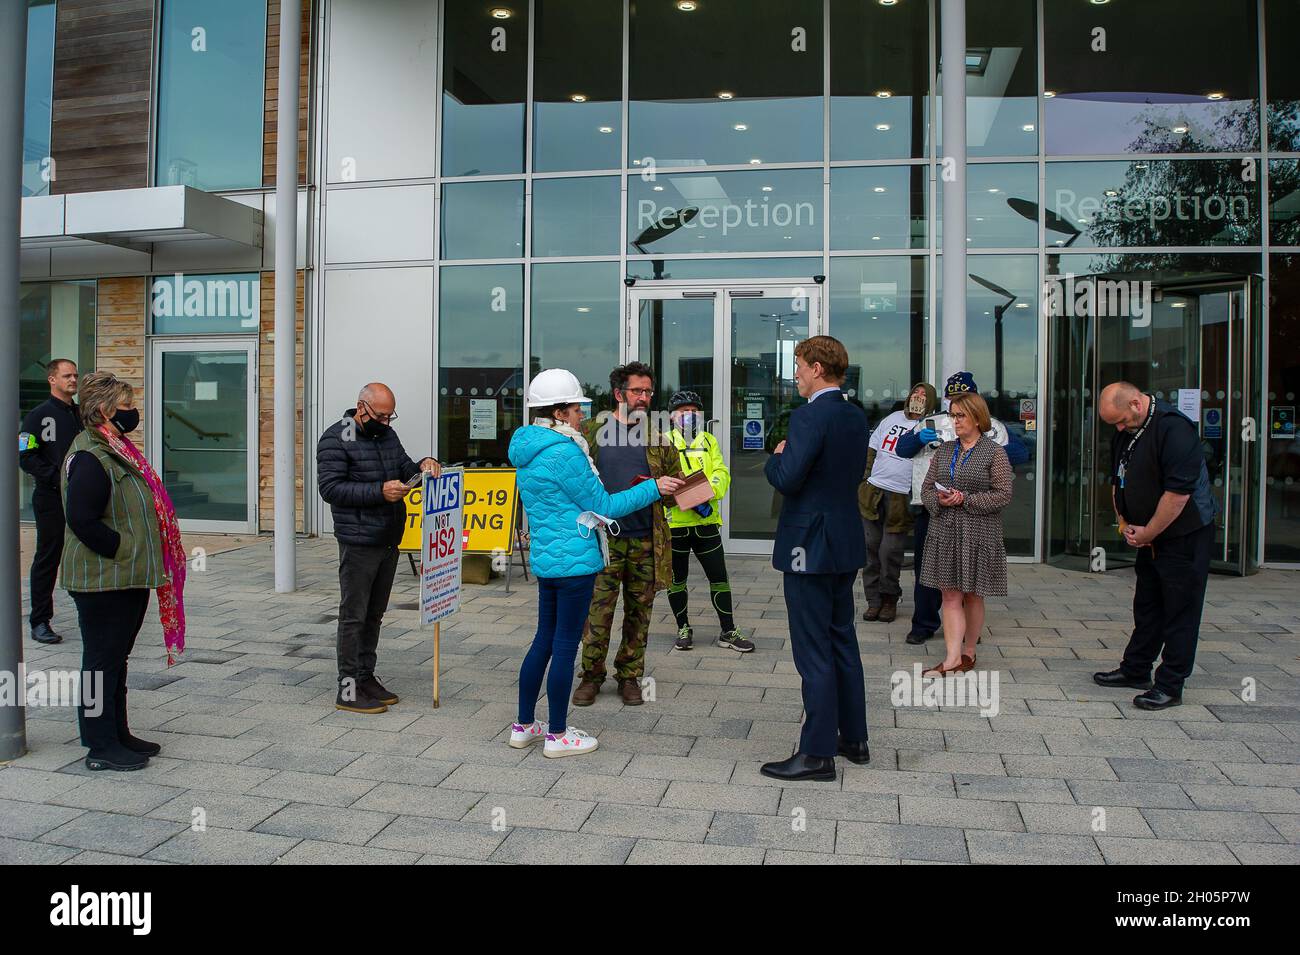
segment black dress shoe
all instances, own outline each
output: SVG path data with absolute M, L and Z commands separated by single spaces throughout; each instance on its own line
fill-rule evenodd
M 870 754 L 867 740 L 856 742 L 849 742 L 840 738 L 837 749 L 839 755 L 858 765 L 864 765 L 870 762 Z
M 56 632 L 52 630 L 48 622 L 44 622 L 31 627 L 31 636 L 33 640 L 45 644 L 57 644 L 62 642 L 63 637 Z
M 1096 684 L 1103 687 L 1120 688 L 1135 688 L 1145 690 L 1150 688 L 1152 684 L 1150 679 L 1138 679 L 1128 675 L 1121 668 L 1112 671 L 1093 673 L 1093 679 Z
M 924 643 L 928 640 L 934 637 L 935 633 L 921 633 L 911 632 L 906 637 L 906 643 L 910 645 L 920 645 Z
M 1181 705 L 1181 696 L 1175 696 L 1154 687 L 1134 698 L 1134 704 L 1137 708 L 1145 710 L 1159 710 L 1175 706 Z
M 787 781 L 802 780 L 835 781 L 837 776 L 834 758 L 809 756 L 797 752 L 787 760 L 764 764 L 759 771 L 769 777 Z

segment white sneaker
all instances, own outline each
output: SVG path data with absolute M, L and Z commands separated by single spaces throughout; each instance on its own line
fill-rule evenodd
M 544 751 L 544 756 L 550 758 L 562 757 L 594 751 L 598 745 L 598 739 L 578 729 L 570 727 L 561 735 L 548 733 L 545 738 Z
M 529 724 L 512 723 L 509 746 L 519 749 L 525 748 L 536 740 L 545 738 L 548 732 L 548 723 L 544 721 L 535 721 Z

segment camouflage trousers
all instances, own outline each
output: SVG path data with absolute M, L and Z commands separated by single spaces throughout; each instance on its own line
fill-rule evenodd
M 615 610 L 621 588 L 624 600 L 622 639 L 614 664 L 617 680 L 640 679 L 644 673 L 646 645 L 654 597 L 654 551 L 652 538 L 623 538 L 611 537 L 608 542 L 610 565 L 598 575 L 582 640 L 582 679 L 600 684 L 606 679 L 606 662 Z

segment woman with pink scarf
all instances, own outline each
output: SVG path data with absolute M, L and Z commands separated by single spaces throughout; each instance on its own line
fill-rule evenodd
M 126 715 L 127 661 L 145 618 L 151 591 L 156 589 L 169 666 L 184 649 L 183 592 L 186 558 L 174 509 L 161 480 L 128 435 L 140 424 L 131 384 L 101 370 L 82 379 L 79 403 L 85 430 L 74 439 L 63 462 L 61 480 L 67 525 L 61 567 L 61 581 L 77 607 L 83 646 L 83 702 L 78 711 L 81 742 L 90 749 L 85 763 L 89 770 L 131 771 L 144 768 L 161 747 L 131 734 Z

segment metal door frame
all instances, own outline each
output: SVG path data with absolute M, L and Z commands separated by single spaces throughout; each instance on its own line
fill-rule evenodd
M 224 352 L 245 354 L 248 362 L 247 417 L 247 521 L 228 521 L 180 519 L 180 527 L 185 532 L 258 534 L 259 458 L 258 401 L 259 395 L 258 343 L 256 338 L 224 336 L 203 338 L 191 337 L 152 337 L 149 346 L 149 384 L 146 397 L 148 405 L 146 427 L 147 457 L 161 478 L 165 472 L 163 437 L 163 357 L 167 353 Z
M 1262 561 L 1262 536 L 1252 535 L 1249 517 L 1251 483 L 1263 472 L 1260 457 L 1264 453 L 1257 433 L 1254 449 L 1243 438 L 1239 423 L 1248 418 L 1261 422 L 1261 410 L 1252 406 L 1252 384 L 1263 371 L 1254 365 L 1261 356 L 1254 354 L 1252 318 L 1255 276 L 1246 275 L 1235 278 L 1161 285 L 1162 293 L 1192 293 L 1199 295 L 1223 290 L 1229 294 L 1224 426 L 1225 430 L 1224 490 L 1224 545 L 1211 560 L 1212 570 L 1246 576 L 1258 569 Z M 1093 409 L 1090 433 L 1092 469 L 1088 476 L 1086 501 L 1090 510 L 1086 561 L 1098 546 L 1101 511 L 1097 504 L 1094 481 L 1101 465 L 1097 460 L 1101 424 L 1095 406 L 1103 383 L 1099 381 L 1098 317 L 1088 316 L 1086 343 L 1088 365 L 1084 377 L 1089 387 Z M 1047 352 L 1050 361 L 1055 354 L 1061 316 L 1049 316 Z M 1224 560 L 1233 526 L 1240 528 L 1238 559 L 1232 562 Z M 1043 554 L 1049 555 L 1052 530 L 1050 525 L 1051 509 L 1049 499 L 1042 528 Z M 1239 461 L 1238 507 L 1232 508 L 1232 461 Z M 1237 356 L 1234 350 L 1232 323 L 1239 320 L 1243 355 Z M 1059 369 L 1049 367 L 1048 391 L 1060 385 Z M 1239 356 L 1242 363 L 1240 381 L 1234 371 L 1233 363 Z M 1126 554 L 1118 566 L 1131 566 L 1134 559 Z M 1054 462 L 1049 460 L 1046 472 L 1050 478 Z M 1198 375 L 1204 357 L 1203 353 L 1198 356 Z M 1259 523 L 1265 506 L 1261 495 Z M 1241 398 L 1233 398 L 1234 389 L 1240 391 Z M 1196 422 L 1199 434 L 1202 423 Z
M 644 301 L 677 300 L 712 297 L 714 306 L 713 357 L 714 416 L 708 425 L 717 438 L 727 466 L 731 465 L 731 445 L 730 394 L 732 365 L 731 344 L 731 303 L 734 298 L 751 298 L 771 295 L 792 296 L 801 291 L 808 297 L 809 336 L 824 334 L 826 320 L 822 284 L 803 279 L 754 279 L 741 281 L 715 280 L 686 280 L 638 282 L 627 289 L 626 316 L 620 335 L 620 353 L 624 362 L 636 360 L 639 354 L 640 318 L 639 304 Z M 730 516 L 731 496 L 727 495 L 721 506 L 724 546 L 729 553 L 770 557 L 773 542 L 769 540 L 733 539 L 730 535 Z

